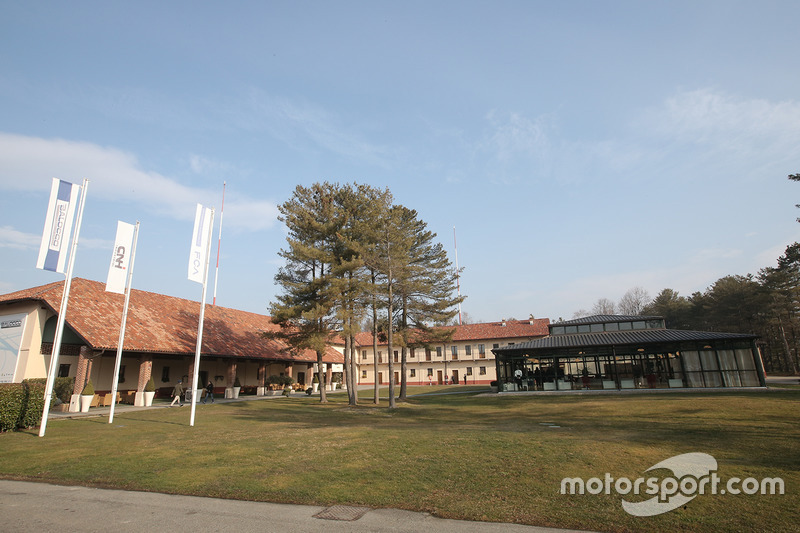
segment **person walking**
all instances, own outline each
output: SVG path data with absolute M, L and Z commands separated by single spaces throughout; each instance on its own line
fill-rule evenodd
M 173 393 L 173 399 L 170 407 L 174 405 L 177 400 L 179 406 L 183 406 L 182 402 L 181 397 L 184 391 L 182 384 L 182 380 L 178 380 L 177 384 L 174 386 Z
M 213 388 L 213 384 L 210 380 L 209 382 L 205 388 L 205 395 L 202 400 L 202 403 L 205 404 L 207 399 L 210 397 L 211 401 L 211 403 L 214 403 Z

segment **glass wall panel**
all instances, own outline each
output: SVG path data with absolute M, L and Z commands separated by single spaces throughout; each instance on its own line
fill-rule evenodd
M 696 351 L 683 351 L 682 354 L 683 364 L 684 370 L 688 372 L 695 371 L 700 371 L 701 369 L 698 352 Z
M 724 385 L 727 387 L 736 387 L 741 386 L 741 382 L 737 368 L 737 364 L 733 350 L 717 350 L 717 356 L 724 381 Z
M 760 386 L 760 382 L 758 377 L 758 373 L 754 370 L 747 370 L 740 372 L 742 386 Z
M 687 372 L 686 379 L 688 387 L 704 387 L 704 383 L 702 377 L 702 372 Z
M 717 370 L 718 368 L 717 359 L 714 350 L 704 350 L 700 352 L 700 356 L 703 369 L 707 371 L 710 370 Z
M 721 377 L 719 371 L 712 371 L 710 372 L 703 372 L 704 376 L 705 382 L 706 387 L 721 387 L 723 386 Z
M 748 348 L 749 349 L 736 349 L 735 352 L 739 370 L 755 370 L 756 367 L 754 357 L 752 350 Z

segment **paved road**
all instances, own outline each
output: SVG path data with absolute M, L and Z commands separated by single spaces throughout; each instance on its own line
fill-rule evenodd
M 0 480 L 0 528 L 5 533 L 58 531 L 62 532 L 105 533 L 109 531 L 142 532 L 192 532 L 205 533 L 234 531 L 238 533 L 292 532 L 359 533 L 375 532 L 398 533 L 424 532 L 449 533 L 563 533 L 567 530 L 507 524 L 438 519 L 427 514 L 393 509 L 374 509 L 341 506 L 325 507 L 254 502 L 128 491 L 99 489 L 75 486 L 62 486 L 39 483 Z

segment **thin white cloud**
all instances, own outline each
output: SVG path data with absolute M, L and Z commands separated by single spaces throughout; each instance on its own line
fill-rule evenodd
M 31 191 L 49 191 L 52 176 L 79 184 L 84 177 L 90 180 L 90 195 L 106 200 L 140 204 L 147 209 L 169 217 L 185 220 L 193 216 L 195 203 L 214 205 L 218 202 L 219 192 L 185 185 L 158 173 L 141 169 L 138 161 L 134 155 L 115 148 L 103 147 L 92 143 L 0 133 L 0 187 L 4 190 Z M 272 202 L 235 196 L 225 203 L 226 226 L 249 230 L 259 230 L 271 228 L 276 222 L 277 208 Z
M 0 248 L 10 248 L 23 250 L 34 249 L 38 249 L 41 239 L 41 235 L 26 233 L 19 231 L 10 226 L 0 226 Z
M 800 154 L 800 101 L 773 102 L 762 99 L 743 99 L 707 88 L 689 91 L 680 91 L 655 108 L 647 110 L 634 124 L 639 133 L 651 136 L 660 142 L 674 143 L 680 146 L 692 145 L 709 152 L 710 157 L 719 158 L 721 153 L 737 161 L 766 160 L 777 162 L 788 161 L 796 163 Z
M 307 103 L 300 103 L 273 96 L 254 88 L 249 91 L 248 107 L 244 115 L 237 111 L 240 123 L 236 126 L 256 130 L 265 130 L 288 145 L 301 151 L 307 151 L 309 143 L 315 150 L 320 148 L 346 158 L 386 168 L 390 168 L 397 155 L 397 149 L 368 142 L 352 125 L 344 126 L 342 117 L 330 112 L 322 107 Z

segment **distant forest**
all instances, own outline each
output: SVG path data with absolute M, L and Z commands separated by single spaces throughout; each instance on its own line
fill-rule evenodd
M 582 310 L 575 313 L 575 317 L 596 314 L 656 315 L 664 317 L 668 328 L 690 330 L 742 333 L 751 333 L 759 336 L 758 342 L 767 372 L 797 374 L 799 366 L 798 349 L 800 342 L 800 242 L 788 246 L 775 267 L 762 268 L 756 275 L 729 275 L 719 279 L 703 292 L 696 292 L 686 298 L 671 288 L 664 289 L 652 300 L 645 290 L 638 287 L 629 290 L 617 304 L 604 298 L 597 301 L 590 312 Z

